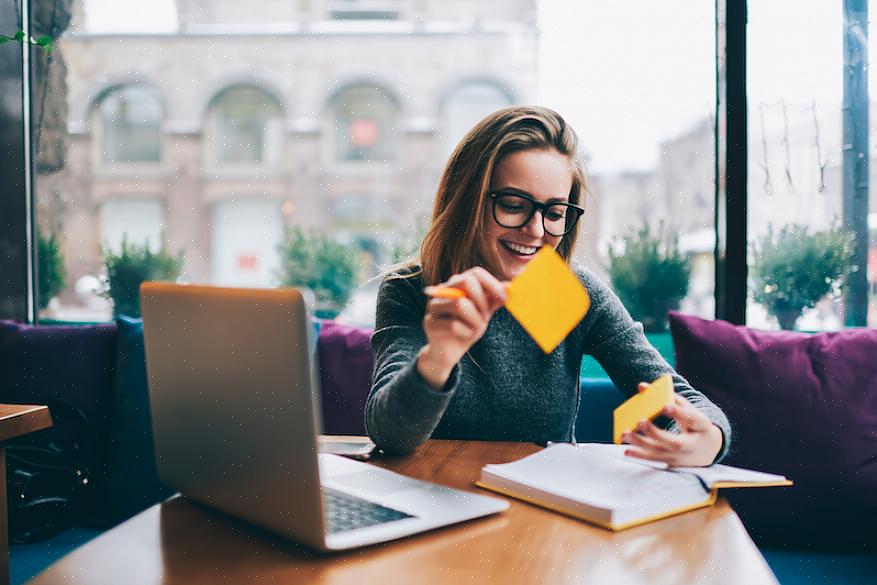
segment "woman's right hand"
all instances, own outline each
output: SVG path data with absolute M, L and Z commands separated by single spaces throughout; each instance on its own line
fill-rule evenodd
M 429 386 L 437 390 L 445 385 L 453 368 L 471 347 L 484 333 L 492 316 L 506 301 L 505 285 L 482 267 L 475 267 L 452 277 L 438 286 L 458 288 L 465 293 L 465 297 L 456 299 L 444 298 L 431 298 L 427 304 L 423 322 L 427 343 L 418 355 L 417 369 Z

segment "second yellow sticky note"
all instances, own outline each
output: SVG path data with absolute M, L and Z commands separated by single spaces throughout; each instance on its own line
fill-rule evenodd
M 660 414 L 664 407 L 674 402 L 675 392 L 671 376 L 667 373 L 651 383 L 648 388 L 629 399 L 615 409 L 613 419 L 614 419 L 613 442 L 619 445 L 622 441 L 623 432 L 634 431 L 641 420 L 652 420 Z

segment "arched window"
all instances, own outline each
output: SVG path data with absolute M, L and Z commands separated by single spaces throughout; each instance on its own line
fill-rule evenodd
M 330 119 L 333 125 L 332 134 L 334 138 L 334 159 L 339 162 L 354 161 L 388 161 L 394 157 L 395 143 L 395 132 L 398 115 L 398 106 L 388 94 L 379 88 L 366 85 L 357 85 L 345 89 L 335 96 L 330 105 Z
M 507 93 L 495 85 L 485 82 L 476 81 L 463 84 L 452 91 L 444 101 L 441 114 L 442 122 L 440 128 L 440 142 L 443 156 L 449 156 L 458 143 L 473 126 L 487 115 L 497 110 L 511 105 L 511 100 Z
M 102 161 L 108 163 L 129 163 L 158 162 L 160 158 L 160 139 L 161 123 L 163 114 L 160 96 L 157 90 L 146 86 L 132 85 L 117 88 L 106 93 L 97 106 L 99 143 Z
M 225 90 L 213 99 L 209 114 L 209 143 L 211 150 L 211 160 L 218 163 L 271 164 L 279 161 L 282 142 L 283 124 L 282 106 L 266 92 L 256 87 L 248 86 L 237 86 Z

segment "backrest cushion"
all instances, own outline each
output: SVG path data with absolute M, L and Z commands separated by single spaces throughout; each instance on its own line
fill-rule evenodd
M 624 402 L 627 397 L 607 378 L 581 378 L 580 383 L 581 397 L 575 425 L 575 437 L 577 442 L 594 442 L 611 443 L 613 436 L 613 411 Z
M 53 427 L 21 438 L 20 442 L 38 445 L 54 442 L 61 445 L 77 444 L 79 448 L 80 463 L 87 467 L 93 479 L 99 478 L 102 473 L 108 409 L 115 370 L 116 324 L 105 324 L 89 326 L 31 326 L 8 321 L 0 321 L 0 400 L 12 403 L 48 404 L 53 414 Z M 71 408 L 79 410 L 85 418 L 85 425 L 79 418 L 68 416 Z
M 332 321 L 323 321 L 320 328 L 317 348 L 320 377 L 323 420 L 323 432 L 329 434 L 365 434 L 364 421 L 364 412 L 365 404 L 370 388 L 374 360 L 370 342 L 372 330 L 340 324 Z
M 116 374 L 110 403 L 106 459 L 105 480 L 106 497 L 102 520 L 107 525 L 115 524 L 170 496 L 173 492 L 160 483 L 156 467 L 145 360 L 142 320 L 123 316 L 117 319 L 118 333 Z
M 726 464 L 786 475 L 795 485 L 789 488 L 727 490 L 726 494 L 753 535 L 760 543 L 778 545 L 859 548 L 866 542 L 874 543 L 873 529 L 877 522 L 877 330 L 858 329 L 814 334 L 759 331 L 717 320 L 711 321 L 671 312 L 670 319 L 678 371 L 726 412 L 733 427 L 733 443 Z

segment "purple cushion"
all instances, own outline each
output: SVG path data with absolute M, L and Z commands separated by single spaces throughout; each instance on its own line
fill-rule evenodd
M 320 328 L 318 342 L 318 355 L 320 374 L 323 421 L 323 432 L 329 434 L 365 434 L 364 421 L 364 411 L 366 399 L 370 390 L 373 364 L 373 356 L 370 341 L 372 330 L 343 325 L 330 321 L 323 321 Z
M 876 543 L 873 530 L 877 522 L 877 330 L 858 329 L 814 334 L 758 331 L 724 322 L 671 313 L 670 322 L 676 356 L 677 371 L 726 411 L 734 431 L 732 451 L 725 463 L 785 475 L 795 483 L 794 487 L 727 490 L 726 494 L 755 538 L 763 544 L 855 548 Z
M 24 437 L 21 442 L 43 445 L 56 440 L 67 445 L 74 440 L 81 450 L 82 462 L 89 468 L 92 478 L 100 478 L 102 468 L 109 401 L 112 389 L 116 359 L 116 324 L 106 324 L 90 326 L 30 326 L 8 321 L 0 321 L 0 402 L 48 404 L 51 412 L 53 405 L 59 405 L 53 413 L 53 427 Z M 69 406 L 80 410 L 86 420 L 85 428 L 78 418 L 66 416 Z

